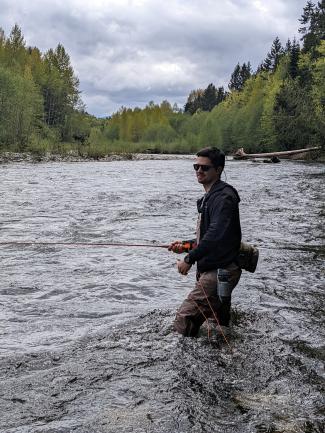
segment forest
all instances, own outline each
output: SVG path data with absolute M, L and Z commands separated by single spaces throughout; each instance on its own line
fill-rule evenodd
M 171 105 L 167 100 L 157 104 L 152 101 L 143 108 L 130 108 L 122 107 L 115 113 L 105 118 L 97 118 L 87 113 L 81 98 L 78 79 L 75 74 L 68 53 L 61 43 L 43 54 L 38 48 L 27 46 L 21 28 L 16 23 L 7 37 L 0 27 L 0 152 L 28 152 L 39 155 L 50 153 L 61 154 L 74 153 L 87 158 L 99 158 L 108 154 L 141 152 L 162 153 L 191 153 L 204 146 L 211 145 L 218 147 L 229 153 L 243 146 L 246 152 L 288 150 L 312 146 L 325 146 L 325 0 L 315 3 L 308 1 L 299 20 L 301 40 L 288 39 L 285 45 L 276 37 L 264 59 L 254 72 L 249 61 L 235 66 L 227 88 L 209 83 L 205 89 L 195 89 L 191 91 L 184 106 Z

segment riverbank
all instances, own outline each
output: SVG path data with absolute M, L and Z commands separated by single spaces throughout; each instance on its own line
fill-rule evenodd
M 74 152 L 71 152 L 63 155 L 61 154 L 57 154 L 47 153 L 43 155 L 28 153 L 23 153 L 5 152 L 0 154 L 0 164 L 15 163 L 19 162 L 32 163 L 64 162 L 76 162 L 99 161 L 103 162 L 136 160 L 175 160 L 194 159 L 194 154 L 186 154 L 146 153 L 123 153 L 109 154 L 99 158 L 92 158 L 88 156 L 82 156 Z M 315 162 L 325 163 L 325 153 L 321 152 L 316 158 L 304 158 L 304 160 L 312 160 Z M 228 156 L 227 159 L 231 159 L 233 158 Z
M 64 155 L 47 153 L 48 154 L 41 155 L 29 153 L 21 153 L 5 152 L 0 155 L 0 164 L 4 164 L 14 162 L 36 163 L 43 162 L 72 162 L 102 161 L 108 162 L 112 161 L 135 160 L 165 160 L 188 159 L 192 159 L 194 155 L 190 154 L 186 155 L 182 154 L 160 154 L 138 153 L 131 153 L 109 154 L 100 158 L 96 158 L 84 157 L 72 152 Z

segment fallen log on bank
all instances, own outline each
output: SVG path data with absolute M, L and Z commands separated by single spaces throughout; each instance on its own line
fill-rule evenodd
M 234 155 L 234 159 L 238 160 L 242 159 L 259 158 L 273 158 L 273 157 L 289 159 L 292 158 L 297 155 L 301 157 L 302 157 L 310 152 L 319 150 L 322 148 L 318 147 L 314 147 L 310 148 L 300 149 L 288 151 L 273 152 L 265 153 L 246 154 L 243 148 L 238 149 L 235 153 Z

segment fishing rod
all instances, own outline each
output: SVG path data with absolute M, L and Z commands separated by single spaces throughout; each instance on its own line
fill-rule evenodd
M 156 248 L 163 248 L 167 249 L 170 245 L 158 244 L 154 244 L 120 243 L 98 243 L 76 242 L 44 242 L 22 241 L 3 241 L 5 242 L 0 242 L 0 246 L 13 246 L 17 245 L 24 246 L 59 246 L 76 247 L 80 246 L 109 247 L 109 246 L 116 247 L 133 247 Z
M 168 249 L 170 245 L 164 244 L 121 243 L 104 242 L 100 243 L 88 242 L 63 242 L 57 241 L 53 242 L 23 241 L 0 241 L 0 246 L 53 246 L 74 247 L 78 247 L 82 246 L 89 247 L 131 247 L 154 248 L 159 248 Z M 274 247 L 270 246 L 259 246 L 258 248 L 262 250 L 272 250 L 287 249 L 289 250 L 304 249 L 308 250 L 309 249 L 313 251 L 313 246 L 300 245 L 295 246 L 287 245 L 279 245 Z M 190 251 L 193 247 L 189 241 L 182 241 L 183 246 L 176 252 L 181 253 L 185 253 Z

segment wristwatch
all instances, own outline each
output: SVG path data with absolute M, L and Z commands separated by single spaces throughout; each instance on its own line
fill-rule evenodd
M 193 265 L 192 264 L 190 260 L 190 256 L 188 255 L 186 255 L 183 260 L 184 260 L 185 263 L 189 265 Z

